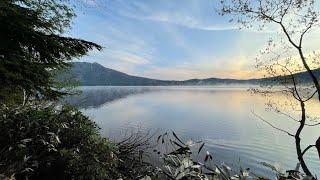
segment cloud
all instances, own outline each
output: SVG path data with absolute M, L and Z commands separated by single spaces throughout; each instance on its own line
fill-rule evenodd
M 198 70 L 186 68 L 180 68 L 176 67 L 168 68 L 159 67 L 155 67 L 153 68 L 141 73 L 141 75 L 146 77 L 165 80 L 184 80 L 193 79 L 198 78 L 196 79 L 215 78 L 221 78 L 242 79 L 249 79 L 254 78 L 263 77 L 263 74 L 258 74 L 260 73 L 254 70 L 202 70 Z
M 141 75 L 147 77 L 156 79 L 167 80 L 184 80 L 198 77 L 200 76 L 200 72 L 190 69 L 186 69 L 174 67 L 153 67 L 141 73 Z
M 192 3 L 191 2 L 183 4 L 171 1 L 165 3 L 170 4 L 165 8 L 156 8 L 148 3 L 144 3 L 137 1 L 132 1 L 130 5 L 130 3 L 125 3 L 120 0 L 118 4 L 121 4 L 121 9 L 116 12 L 120 15 L 124 17 L 142 21 L 150 21 L 173 25 L 180 26 L 186 28 L 197 30 L 206 31 L 231 31 L 235 30 L 242 31 L 257 33 L 266 33 L 268 34 L 278 32 L 273 28 L 264 28 L 263 30 L 259 30 L 258 26 L 254 28 L 239 28 L 242 26 L 237 23 L 233 22 L 229 22 L 229 19 L 221 16 L 214 13 L 212 4 L 209 3 L 210 7 L 206 7 L 202 4 L 206 4 L 211 1 L 201 1 L 201 3 L 196 1 Z M 209 9 L 210 8 L 210 14 L 202 12 Z M 168 11 L 168 7 L 175 10 L 171 11 Z M 198 6 L 200 7 L 193 7 Z
M 201 61 L 186 61 L 182 63 L 175 66 L 161 67 L 155 67 L 148 68 L 140 73 L 141 76 L 145 76 L 151 78 L 167 80 L 184 80 L 198 78 L 198 79 L 211 78 L 215 77 L 216 78 L 221 78 L 244 79 L 249 79 L 263 77 L 262 72 L 259 72 L 253 68 L 253 64 L 250 61 L 250 59 L 248 59 L 243 56 L 237 56 L 232 58 L 231 58 L 226 61 L 226 59 L 222 59 L 217 60 L 208 58 Z
M 239 55 L 231 55 L 218 57 L 213 55 L 207 55 L 191 57 L 196 59 L 186 59 L 178 64 L 164 67 L 154 66 L 147 68 L 143 71 L 138 74 L 144 76 L 151 78 L 161 79 L 168 80 L 184 80 L 198 78 L 198 79 L 211 78 L 222 78 L 241 79 L 245 79 L 260 78 L 265 76 L 265 72 L 257 70 L 255 67 L 255 63 L 254 58 L 247 55 L 237 54 Z
M 153 14 L 149 16 L 145 17 L 141 17 L 140 19 L 155 21 L 173 24 L 193 29 L 209 31 L 215 31 L 234 30 L 239 29 L 238 26 L 234 25 L 212 24 L 208 24 L 204 23 L 196 18 L 189 16 L 180 14 L 160 13 L 158 14 Z
M 138 64 L 138 65 L 142 64 L 146 64 L 150 63 L 150 61 L 144 57 L 133 54 L 129 52 L 121 51 L 113 51 L 107 54 L 110 58 L 118 60 L 123 61 L 134 64 Z
M 119 0 L 117 2 L 120 8 L 115 11 L 121 16 L 142 21 L 151 21 L 176 25 L 188 28 L 193 29 L 208 31 L 212 31 L 235 30 L 240 28 L 235 24 L 231 24 L 226 21 L 216 22 L 216 19 L 213 6 L 210 1 L 202 1 L 202 3 L 195 1 L 190 1 L 187 3 L 182 3 L 174 1 L 167 1 L 165 2 L 157 1 L 157 6 L 151 2 L 148 3 L 139 1 L 133 1 L 129 3 L 127 1 L 123 1 Z M 208 8 L 211 10 L 210 14 L 208 14 L 203 10 L 208 10 Z

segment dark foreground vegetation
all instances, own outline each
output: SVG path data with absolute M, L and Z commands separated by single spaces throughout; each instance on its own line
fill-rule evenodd
M 19 179 L 24 179 L 29 178 L 34 179 L 112 179 L 118 176 L 115 168 L 117 163 L 115 156 L 112 152 L 116 152 L 116 145 L 99 136 L 97 125 L 75 109 L 68 107 L 57 108 L 49 105 L 49 107 L 18 107 L 14 109 L 2 107 L 1 111 L 0 128 L 1 126 L 0 139 L 1 146 L 0 155 L 0 171 L 3 176 Z
M 70 27 L 70 23 L 74 14 L 67 1 L 51 0 L 42 1 L 38 0 L 0 0 L 0 80 L 1 84 L 0 89 L 0 179 L 142 179 L 245 179 L 249 178 L 264 179 L 246 169 L 232 170 L 227 165 L 216 165 L 212 162 L 214 158 L 209 152 L 203 153 L 205 144 L 201 142 L 182 142 L 175 133 L 165 133 L 157 136 L 153 134 L 140 132 L 131 134 L 118 142 L 113 142 L 106 138 L 101 137 L 97 125 L 74 107 L 55 105 L 57 100 L 67 94 L 66 87 L 69 83 L 55 82 L 54 73 L 62 70 L 68 66 L 68 62 L 84 55 L 91 49 L 101 49 L 102 47 L 94 43 L 79 39 L 63 36 L 64 31 Z M 264 164 L 273 169 L 279 178 L 300 178 L 307 177 L 296 170 L 284 172 L 278 172 L 272 165 Z M 162 164 L 156 166 L 145 161 L 145 157 L 152 148 Z M 151 146 L 150 142 L 154 137 L 157 142 L 158 146 Z M 202 154 L 202 159 L 198 161 L 194 160 L 195 156 Z M 303 158 L 299 157 L 300 162 L 303 162 Z M 314 145 L 319 148 L 318 144 Z

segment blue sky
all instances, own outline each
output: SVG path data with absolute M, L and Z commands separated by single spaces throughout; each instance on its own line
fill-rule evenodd
M 248 78 L 257 77 L 257 73 L 254 72 L 255 58 L 259 51 L 265 46 L 270 34 L 266 32 L 259 32 L 252 30 L 239 30 L 237 24 L 232 24 L 228 22 L 229 18 L 220 16 L 214 11 L 217 5 L 215 0 L 122 0 L 82 0 L 82 5 L 77 7 L 76 11 L 77 15 L 71 29 L 67 34 L 76 37 L 92 41 L 98 43 L 105 48 L 101 51 L 94 51 L 77 61 L 97 62 L 107 67 L 133 75 L 141 76 L 160 79 L 170 79 L 181 80 L 193 78 L 206 78 L 210 77 L 231 78 Z

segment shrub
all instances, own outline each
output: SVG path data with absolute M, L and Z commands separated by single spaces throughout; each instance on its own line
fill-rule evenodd
M 46 108 L 32 107 L 20 107 L 13 110 L 5 107 L 1 107 L 0 114 L 0 175 L 7 177 L 12 177 L 18 179 L 34 178 L 47 179 L 112 179 L 118 175 L 114 169 L 116 166 L 116 156 L 114 155 L 117 150 L 115 145 L 99 135 L 99 130 L 96 124 L 85 116 L 80 111 L 68 106 L 64 106 L 60 108 L 51 106 Z
M 158 136 L 157 141 L 159 143 L 159 147 L 153 150 L 155 151 L 163 162 L 151 176 L 146 176 L 145 179 L 152 178 L 164 177 L 167 179 L 177 179 L 192 180 L 196 179 L 201 180 L 241 180 L 254 179 L 261 180 L 270 179 L 270 178 L 259 175 L 253 172 L 248 168 L 245 169 L 241 167 L 241 162 L 239 162 L 239 169 L 232 169 L 224 163 L 220 164 L 215 164 L 213 156 L 207 150 L 205 154 L 201 153 L 205 148 L 205 143 L 200 141 L 196 142 L 189 140 L 187 142 L 183 142 L 174 132 L 170 133 L 167 132 Z M 303 173 L 299 172 L 300 165 L 299 162 L 294 170 L 288 170 L 284 172 L 281 171 L 272 165 L 267 163 L 262 163 L 260 164 L 270 169 L 275 173 L 276 179 L 282 180 L 291 179 L 311 179 L 313 177 L 307 176 Z

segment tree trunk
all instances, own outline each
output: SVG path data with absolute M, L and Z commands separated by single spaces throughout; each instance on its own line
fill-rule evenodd
M 312 79 L 313 82 L 317 90 L 318 94 L 318 99 L 320 102 L 320 87 L 319 82 L 317 78 L 312 71 L 307 63 L 302 51 L 301 47 L 299 47 L 298 50 L 299 50 L 299 54 L 303 64 L 304 68 L 305 68 Z
M 300 135 L 305 125 L 306 117 L 305 110 L 305 106 L 304 102 L 300 101 L 301 108 L 302 114 L 301 118 L 300 125 L 295 135 L 296 150 L 297 152 L 298 159 L 300 163 L 303 170 L 307 176 L 313 177 L 313 179 L 315 179 L 310 171 L 307 166 L 304 160 L 301 148 L 301 142 Z
M 318 152 L 319 158 L 320 160 L 320 137 L 319 137 L 316 142 L 315 146 Z

